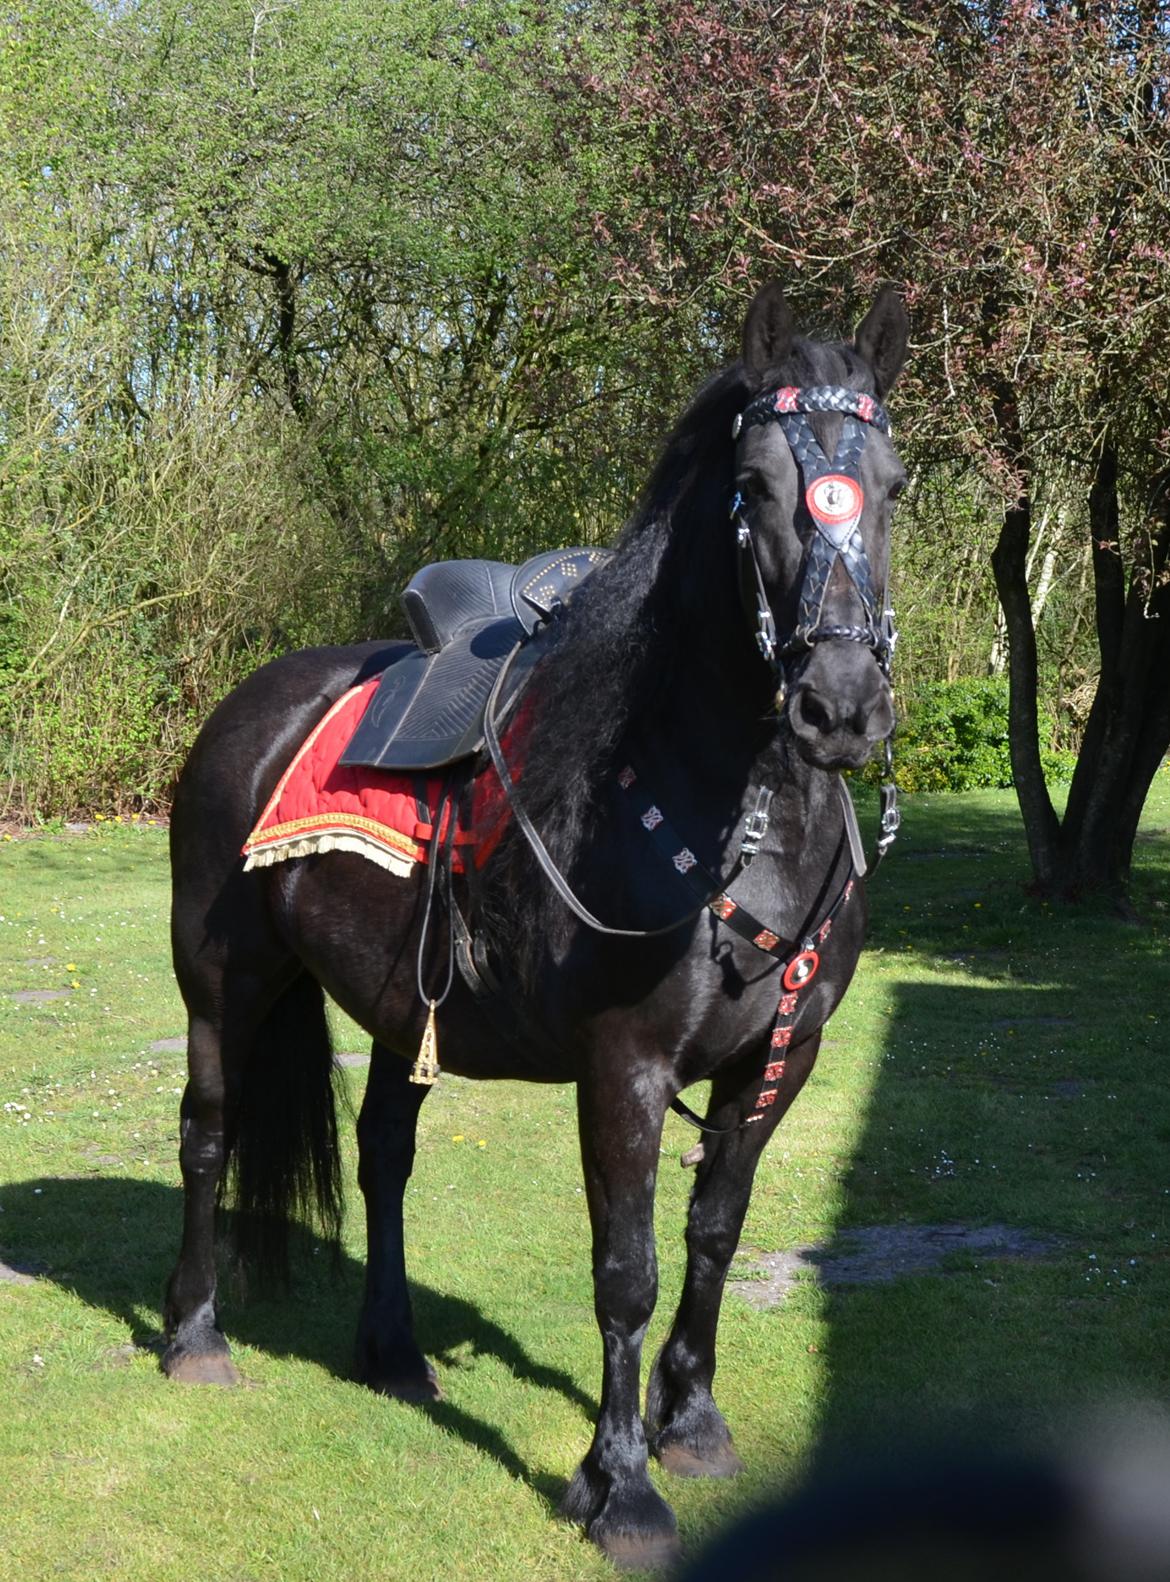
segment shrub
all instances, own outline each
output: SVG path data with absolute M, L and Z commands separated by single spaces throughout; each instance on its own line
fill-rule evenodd
M 960 791 L 986 787 L 1003 788 L 1013 785 L 1009 742 L 1007 678 L 996 676 L 925 684 L 900 699 L 896 757 L 898 783 L 907 791 L 942 790 Z M 1070 778 L 1075 760 L 1073 753 L 1052 749 L 1053 721 L 1042 709 L 1040 724 L 1043 769 L 1049 782 Z

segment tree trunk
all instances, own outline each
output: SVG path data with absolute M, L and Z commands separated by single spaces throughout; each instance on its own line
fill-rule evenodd
M 1054 888 L 1071 897 L 1090 891 L 1103 892 L 1124 906 L 1138 822 L 1152 779 L 1170 745 L 1170 590 L 1166 582 L 1170 521 L 1165 477 L 1157 481 L 1155 504 L 1141 534 L 1141 547 L 1127 593 L 1120 541 L 1116 451 L 1107 437 L 1100 450 L 1089 500 L 1101 674 L 1070 791 L 1061 833 L 1061 863 Z
M 1039 746 L 1038 717 L 1037 649 L 1027 579 L 1027 557 L 1031 527 L 1030 464 L 1023 445 L 1014 395 L 1003 388 L 996 394 L 995 407 L 1000 435 L 1021 485 L 1015 504 L 1005 511 L 999 538 L 991 558 L 1009 645 L 1009 740 L 1013 777 L 1025 830 L 1035 880 L 1043 889 L 1051 886 L 1059 858 L 1059 827 L 1043 775 Z
M 296 319 L 297 315 L 296 280 L 293 266 L 280 257 L 270 253 L 264 256 L 274 280 L 277 306 L 276 347 L 289 406 L 297 417 L 304 417 L 305 405 L 296 353 Z

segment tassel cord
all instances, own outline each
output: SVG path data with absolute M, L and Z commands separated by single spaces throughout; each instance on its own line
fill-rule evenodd
M 456 823 L 456 808 L 449 781 L 440 795 L 428 868 L 426 895 L 417 956 L 416 979 L 420 1000 L 433 1010 L 444 1003 L 452 987 L 455 967 L 454 914 L 452 887 L 453 846 Z M 429 994 L 424 984 L 424 960 L 430 929 L 440 866 L 444 871 L 443 880 L 445 888 L 444 900 L 448 917 L 448 957 L 446 979 L 441 992 L 436 995 Z M 448 826 L 443 826 L 444 815 Z

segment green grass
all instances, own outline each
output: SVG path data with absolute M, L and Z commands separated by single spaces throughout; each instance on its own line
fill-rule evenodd
M 172 1579 L 586 1579 L 611 1573 L 553 1508 L 589 1438 L 600 1373 L 571 1090 L 443 1080 L 426 1105 L 408 1218 L 419 1335 L 438 1363 L 447 1399 L 426 1410 L 375 1399 L 346 1379 L 364 1254 L 350 1127 L 346 1127 L 350 1200 L 344 1260 L 335 1279 L 306 1232 L 291 1299 L 226 1299 L 226 1320 L 248 1387 L 231 1393 L 168 1385 L 150 1348 L 178 1232 L 177 1107 L 183 1057 L 149 1048 L 185 1030 L 167 959 L 165 838 L 159 829 L 109 827 L 90 833 L 0 843 L 0 1257 L 36 1273 L 32 1283 L 0 1285 L 0 1579 Z M 1003 1223 L 1061 1238 L 1056 1256 L 1033 1262 L 956 1259 L 941 1273 L 828 1292 L 802 1281 L 779 1309 L 760 1312 L 729 1295 L 722 1322 L 718 1394 L 749 1470 L 735 1485 L 660 1481 L 688 1543 L 843 1444 L 907 1433 L 1057 1435 L 1083 1402 L 1165 1398 L 1170 1384 L 1163 1320 L 1170 1301 L 1170 1086 L 1165 1082 L 1170 781 L 1161 776 L 1147 811 L 1134 896 L 1149 925 L 1139 929 L 1093 911 L 1056 913 L 1024 895 L 1022 844 L 1010 795 L 914 798 L 902 841 L 872 887 L 872 943 L 807 1089 L 764 1159 L 744 1236 L 745 1248 L 779 1249 L 890 1221 Z M 694 1135 L 671 1116 L 664 1141 L 658 1215 L 663 1290 L 646 1352 L 661 1339 L 680 1285 L 687 1176 L 676 1161 Z M 28 988 L 69 989 L 65 999 L 20 1005 L 10 995 Z M 362 1049 L 356 1029 L 338 1019 L 339 1048 Z M 344 1074 L 356 1104 L 364 1072 Z

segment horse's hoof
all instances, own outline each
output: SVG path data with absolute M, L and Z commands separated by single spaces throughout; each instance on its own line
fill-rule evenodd
M 657 1571 L 676 1565 L 681 1553 L 674 1513 L 648 1481 L 619 1492 L 605 1486 L 610 1481 L 584 1463 L 576 1471 L 559 1509 L 563 1518 L 583 1524 L 588 1537 L 615 1566 L 622 1570 Z
M 666 1472 L 678 1477 L 727 1479 L 738 1475 L 745 1467 L 728 1442 L 707 1453 L 700 1453 L 679 1442 L 672 1442 L 658 1449 L 656 1453 L 660 1464 Z
M 675 1566 L 681 1557 L 681 1544 L 675 1534 L 659 1534 L 642 1537 L 619 1533 L 610 1535 L 602 1533 L 589 1533 L 592 1539 L 611 1563 L 620 1570 L 649 1572 L 666 1570 Z
M 230 1388 L 241 1383 L 241 1376 L 226 1352 L 196 1353 L 181 1351 L 176 1356 L 165 1355 L 163 1361 L 163 1371 L 170 1380 L 185 1384 L 207 1384 Z

